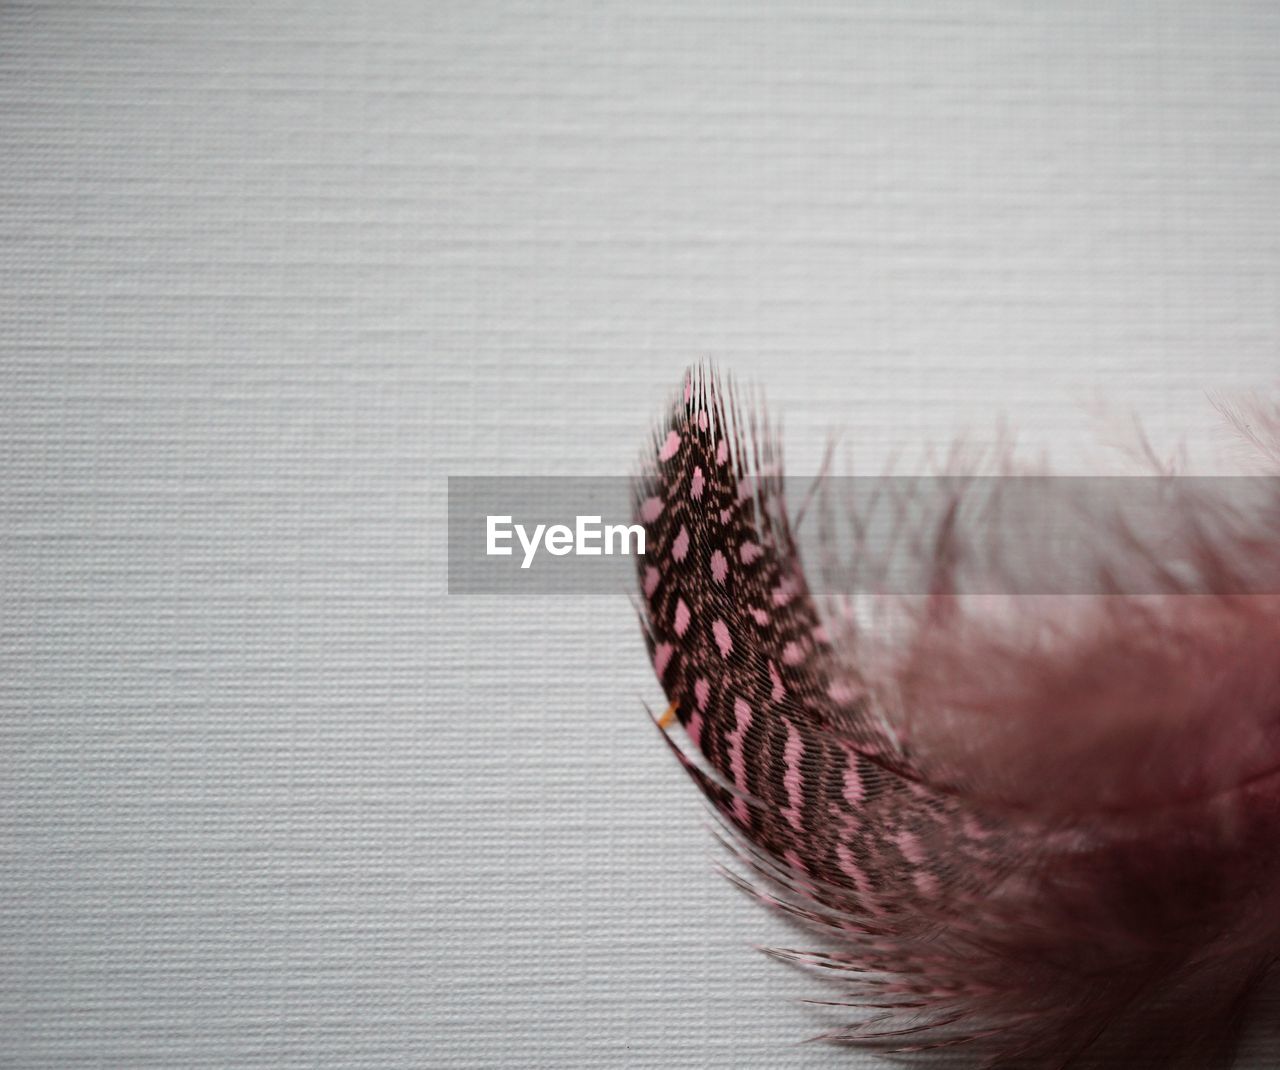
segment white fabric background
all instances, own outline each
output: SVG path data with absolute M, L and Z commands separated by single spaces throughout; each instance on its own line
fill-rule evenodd
M 8 3 L 0 5 L 0 962 L 0 1064 L 18 1067 L 868 1067 L 848 1052 L 797 1044 L 816 1024 L 791 998 L 814 986 L 747 947 L 786 933 L 710 873 L 699 804 L 641 712 L 657 695 L 627 599 L 463 598 L 446 594 L 444 479 L 451 474 L 624 474 L 685 363 L 707 355 L 764 388 L 786 424 L 793 468 L 811 472 L 832 427 L 869 460 L 1008 419 L 1029 440 L 1074 457 L 1089 426 L 1081 403 L 1099 393 L 1142 412 L 1154 435 L 1208 436 L 1204 390 L 1253 386 L 1275 372 L 1280 325 L 1280 13 L 1273 3 L 561 3 Z

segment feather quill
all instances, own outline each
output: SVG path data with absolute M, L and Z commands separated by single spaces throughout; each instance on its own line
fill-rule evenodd
M 892 626 L 873 627 L 813 597 L 784 498 L 779 444 L 762 411 L 745 408 L 711 371 L 691 372 L 659 430 L 636 484 L 635 507 L 648 550 L 638 563 L 645 635 L 656 674 L 692 749 L 667 740 L 722 822 L 725 841 L 742 866 L 734 881 L 822 938 L 820 949 L 771 948 L 770 955 L 820 974 L 836 988 L 821 1004 L 845 1016 L 823 1038 L 905 1055 L 962 1048 L 973 1066 L 1229 1066 L 1245 1007 L 1280 952 L 1280 598 L 1254 591 L 1280 589 L 1279 498 L 1250 516 L 1230 518 L 1188 495 L 1179 545 L 1198 570 L 1192 579 L 1162 575 L 1150 547 L 1114 518 L 1097 518 L 1097 569 L 1103 577 L 1119 557 L 1150 562 L 1159 583 L 1154 595 L 966 598 L 962 563 L 971 549 L 955 533 L 951 508 L 910 536 L 937 580 L 929 596 L 891 600 Z M 1258 408 L 1235 417 L 1265 460 L 1280 456 L 1280 415 Z

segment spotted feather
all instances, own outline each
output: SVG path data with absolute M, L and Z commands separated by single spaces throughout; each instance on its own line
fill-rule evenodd
M 646 531 L 646 553 L 638 560 L 644 629 L 655 673 L 693 751 L 669 743 L 724 823 L 726 843 L 745 869 L 738 883 L 834 945 L 826 951 L 771 948 L 772 955 L 811 969 L 841 987 L 826 1004 L 850 1015 L 824 1034 L 828 1039 L 909 1054 L 965 1045 L 975 1066 L 1133 1065 L 1200 1067 L 1228 1064 L 1241 1008 L 1280 949 L 1276 838 L 1280 828 L 1280 777 L 1221 778 L 1195 801 L 1107 811 L 1050 805 L 1053 785 L 1018 781 L 1016 751 L 994 779 L 935 747 L 914 752 L 890 707 L 895 697 L 937 695 L 903 677 L 874 679 L 840 643 L 845 630 L 821 610 L 807 583 L 784 497 L 778 440 L 762 410 L 746 409 L 714 374 L 692 372 L 653 441 L 636 484 L 635 510 Z M 948 631 L 915 634 L 931 665 L 1018 681 L 1030 698 L 1014 723 L 1051 722 L 1061 696 L 1038 685 L 1050 678 L 1059 691 L 1093 671 L 1095 654 L 1059 650 L 1055 675 L 1033 657 L 955 624 Z M 1240 716 L 1275 717 L 1280 709 L 1280 674 L 1261 655 L 1226 665 L 1247 708 Z M 1224 606 L 1203 630 L 1242 626 L 1265 637 L 1257 650 L 1280 648 L 1275 601 Z M 1108 610 L 1113 650 L 1139 618 Z M 1059 739 L 1066 755 L 1083 754 L 1067 730 Z M 1059 783 L 1092 775 L 1087 767 L 1065 770 Z

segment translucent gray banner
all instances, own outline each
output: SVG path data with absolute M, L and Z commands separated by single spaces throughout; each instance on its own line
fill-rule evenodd
M 952 588 L 970 594 L 1031 594 L 1280 593 L 1280 479 L 1269 477 L 1152 477 L 936 476 L 784 480 L 794 539 L 814 594 L 924 594 Z M 634 591 L 640 529 L 632 512 L 632 483 L 625 477 L 449 477 L 448 589 L 451 594 L 616 594 Z

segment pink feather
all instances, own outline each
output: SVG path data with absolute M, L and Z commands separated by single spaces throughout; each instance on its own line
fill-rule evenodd
M 778 444 L 762 415 L 744 412 L 712 374 L 693 373 L 655 439 L 635 495 L 648 550 L 640 565 L 646 635 L 667 700 L 697 749 L 693 757 L 667 739 L 726 825 L 726 840 L 750 875 L 735 880 L 823 938 L 822 950 L 771 949 L 772 955 L 814 971 L 837 986 L 823 1004 L 847 1015 L 824 1038 L 903 1054 L 965 1046 L 969 1065 L 1055 1067 L 1099 1065 L 1203 1068 L 1230 1064 L 1243 1009 L 1280 951 L 1280 598 L 1280 567 L 1280 495 L 1242 513 L 1171 482 L 1178 528 L 1140 539 L 1119 513 L 1097 515 L 1084 548 L 1101 590 L 1125 569 L 1142 571 L 1148 594 L 976 596 L 965 589 L 972 560 L 999 576 L 1002 562 L 953 523 L 964 491 L 904 537 L 933 581 L 926 596 L 881 599 L 875 625 L 812 595 L 783 495 Z M 1280 411 L 1254 408 L 1243 430 L 1273 472 L 1280 453 Z M 1176 579 L 1161 564 L 1170 544 L 1194 569 Z M 828 515 L 845 505 L 820 488 L 818 510 Z

